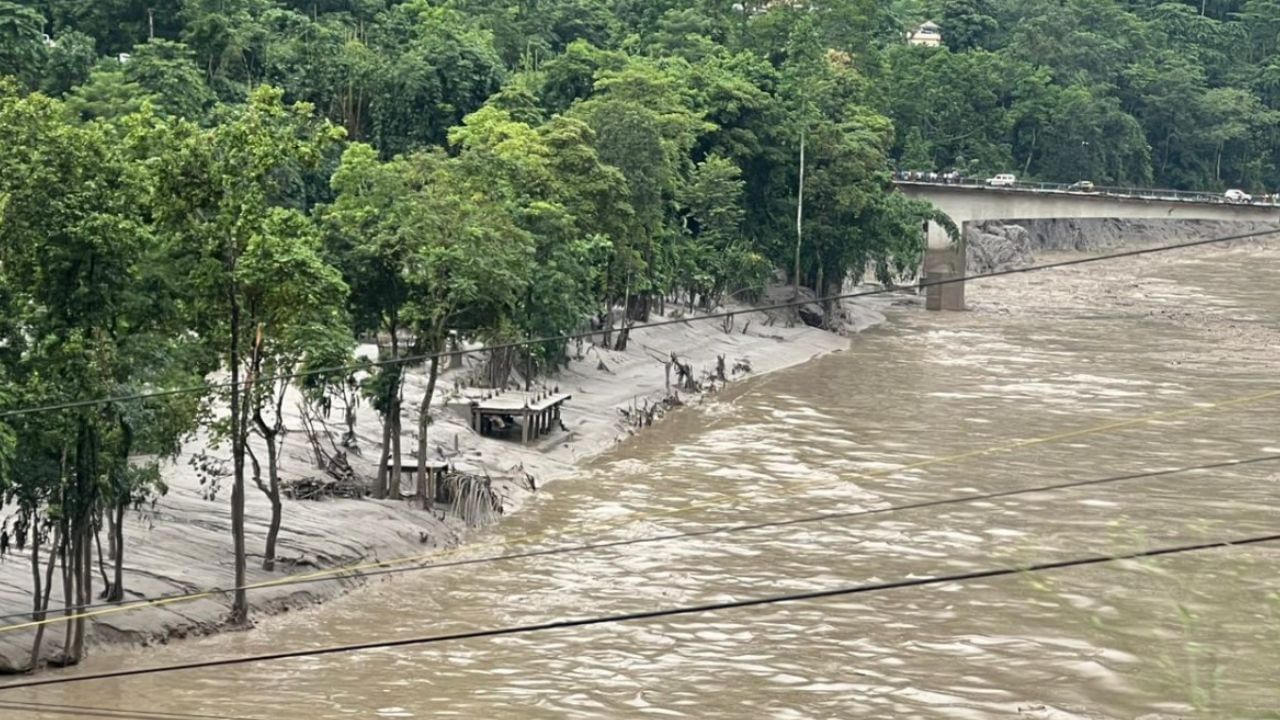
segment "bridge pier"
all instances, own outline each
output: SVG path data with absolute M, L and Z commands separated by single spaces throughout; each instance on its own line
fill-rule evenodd
M 921 282 L 926 283 L 926 309 L 932 311 L 965 311 L 965 278 L 967 267 L 967 250 L 963 232 L 960 240 L 953 244 L 943 227 L 934 222 L 927 222 L 925 229 L 927 243 Z M 941 285 L 929 284 L 947 282 Z
M 932 311 L 965 311 L 965 283 L 963 279 L 966 275 L 966 244 L 962 241 L 951 247 L 927 249 L 924 262 L 923 281 L 926 285 L 926 309 Z M 941 285 L 931 284 L 951 280 L 960 280 Z

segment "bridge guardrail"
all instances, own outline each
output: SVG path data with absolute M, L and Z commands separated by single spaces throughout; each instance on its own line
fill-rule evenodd
M 1223 194 L 1168 189 L 1098 186 L 1089 191 L 1072 189 L 1070 184 L 1041 182 L 1017 182 L 1013 185 L 997 186 L 988 185 L 984 179 L 962 178 L 947 180 L 908 179 L 895 175 L 893 182 L 942 187 L 963 187 L 995 191 L 1068 193 L 1123 198 L 1135 198 L 1182 202 L 1271 207 L 1280 206 L 1280 195 L 1253 199 L 1249 202 L 1230 201 Z

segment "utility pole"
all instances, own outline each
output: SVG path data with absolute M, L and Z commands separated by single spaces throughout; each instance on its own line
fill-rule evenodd
M 155 36 L 154 29 L 154 8 L 147 8 L 148 22 L 148 39 L 153 41 Z
M 802 236 L 802 221 L 805 163 L 805 131 L 802 126 L 800 138 L 800 155 L 799 178 L 796 227 L 796 242 L 794 264 L 795 299 L 799 299 L 800 293 L 800 256 Z

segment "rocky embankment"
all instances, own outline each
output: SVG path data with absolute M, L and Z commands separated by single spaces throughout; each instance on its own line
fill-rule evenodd
M 1156 221 L 1096 219 L 1076 220 L 1057 220 L 1009 221 L 989 221 L 967 225 L 966 234 L 969 273 L 976 274 L 1034 265 L 1038 251 L 1095 251 L 1125 247 L 1130 248 L 1190 241 L 1203 238 L 1230 236 L 1268 229 L 1276 226 L 1255 222 L 1200 221 Z

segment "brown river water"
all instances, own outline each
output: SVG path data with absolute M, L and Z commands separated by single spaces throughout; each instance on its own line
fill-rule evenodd
M 1279 389 L 1280 253 L 1256 248 L 1189 252 L 970 285 L 971 313 L 893 312 L 889 325 L 854 338 L 849 351 L 741 384 L 676 414 L 567 479 L 550 484 L 528 508 L 479 536 L 473 554 L 628 538 L 928 500 L 1280 453 L 1280 396 L 1215 408 L 1212 404 Z M 1280 546 L 1265 545 L 646 621 L 33 689 L 0 693 L 0 700 L 248 718 L 845 718 L 994 718 L 1280 717 Z M 99 649 L 76 673 L 672 607 L 1276 532 L 1280 529 L 1280 463 L 1232 468 L 864 517 L 407 574 L 309 610 L 260 621 L 258 629 L 143 650 Z M 0 717 L 26 720 L 66 716 L 6 709 Z

